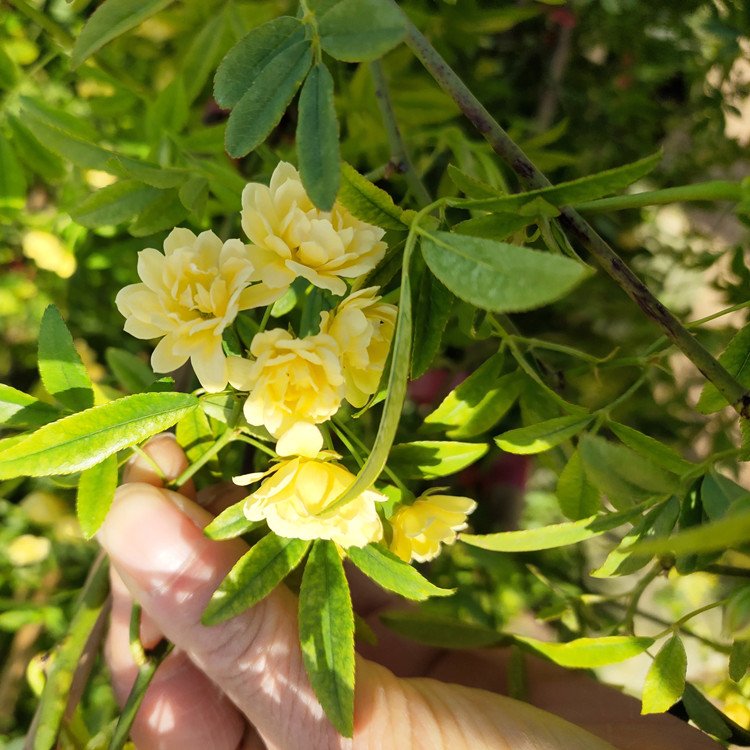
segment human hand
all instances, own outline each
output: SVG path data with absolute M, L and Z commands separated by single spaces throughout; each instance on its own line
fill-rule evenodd
M 177 647 L 159 668 L 133 726 L 132 735 L 139 750 L 253 750 L 264 748 L 323 750 L 330 748 L 419 748 L 545 750 L 588 750 L 658 748 L 662 750 L 704 750 L 719 746 L 672 716 L 640 717 L 637 702 L 584 676 L 529 657 L 526 662 L 530 705 L 503 696 L 506 654 L 499 650 L 453 652 L 418 646 L 378 627 L 377 612 L 392 598 L 364 580 L 353 580 L 354 606 L 381 636 L 377 648 L 367 647 L 357 656 L 354 740 L 341 738 L 327 720 L 306 677 L 297 634 L 296 597 L 282 586 L 253 608 L 220 625 L 204 627 L 199 617 L 217 585 L 247 548 L 241 540 L 213 542 L 201 533 L 213 515 L 194 501 L 193 486 L 182 487 L 182 494 L 161 489 L 161 482 L 148 461 L 137 457 L 129 466 L 98 539 L 113 562 L 113 607 L 106 654 L 118 698 L 124 702 L 137 672 L 127 641 L 133 598 L 144 608 L 141 636 L 147 648 L 166 636 Z M 176 477 L 186 466 L 185 456 L 171 436 L 161 434 L 144 448 L 168 478 Z M 238 487 L 201 497 L 203 506 L 216 512 L 244 495 Z

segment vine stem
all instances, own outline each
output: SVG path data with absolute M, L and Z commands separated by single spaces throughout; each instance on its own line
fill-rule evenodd
M 430 203 L 432 199 L 430 194 L 415 168 L 405 143 L 395 115 L 384 71 L 380 59 L 370 63 L 370 70 L 375 88 L 375 96 L 380 109 L 391 151 L 391 160 L 389 164 L 395 168 L 397 172 L 404 174 L 408 186 L 420 207 Z
M 204 453 L 193 463 L 189 466 L 177 477 L 168 485 L 169 489 L 178 490 L 201 468 L 214 457 L 227 445 L 238 438 L 238 434 L 235 430 L 227 429 L 221 437 Z
M 742 417 L 750 418 L 750 394 L 653 294 L 616 253 L 610 245 L 572 208 L 564 207 L 558 219 L 568 236 L 586 248 L 599 264 L 655 324 L 662 328 L 666 335 L 718 390 Z M 407 31 L 405 40 L 416 56 L 440 86 L 456 103 L 463 113 L 497 153 L 529 189 L 547 188 L 552 184 L 502 128 L 418 29 L 404 14 Z M 394 0 L 390 0 L 394 7 L 399 7 Z

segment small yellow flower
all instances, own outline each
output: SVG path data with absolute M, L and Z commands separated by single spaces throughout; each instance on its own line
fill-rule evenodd
M 301 424 L 316 425 L 328 420 L 339 408 L 344 392 L 344 379 L 341 369 L 338 345 L 332 337 L 323 333 L 301 339 L 295 338 L 284 329 L 275 329 L 255 335 L 250 351 L 256 361 L 251 362 L 234 358 L 230 361 L 231 381 L 238 389 L 250 391 L 244 410 L 245 417 L 250 425 L 263 426 L 275 437 L 283 439 L 284 434 Z M 320 441 L 316 448 L 306 451 L 304 455 L 315 455 L 323 442 L 316 427 L 314 431 Z
M 256 491 L 245 501 L 244 514 L 251 521 L 265 520 L 272 531 L 282 537 L 304 539 L 329 539 L 345 548 L 361 547 L 382 538 L 382 525 L 374 503 L 386 501 L 386 496 L 370 489 L 326 515 L 325 509 L 338 498 L 356 478 L 345 467 L 320 459 L 333 455 L 321 453 L 318 459 L 300 457 L 280 462 L 267 473 L 268 477 Z M 235 482 L 245 484 L 258 479 L 259 475 L 250 475 L 246 478 L 238 477 Z
M 231 325 L 239 311 L 269 304 L 280 296 L 280 290 L 270 290 L 262 284 L 249 286 L 253 267 L 248 260 L 243 243 L 235 238 L 224 243 L 210 230 L 197 236 L 186 228 L 175 228 L 164 241 L 164 254 L 151 248 L 140 251 L 138 261 L 138 273 L 143 283 L 127 286 L 118 293 L 115 301 L 122 315 L 126 317 L 125 331 L 138 338 L 147 339 L 163 337 L 152 354 L 151 363 L 155 372 L 164 373 L 177 369 L 189 359 L 201 384 L 209 392 L 223 391 L 228 381 L 228 368 L 222 345 L 222 332 Z
M 376 295 L 379 287 L 371 287 L 354 293 L 341 302 L 333 314 L 325 312 L 321 314 L 321 332 L 330 334 L 339 344 L 346 387 L 345 399 L 356 408 L 364 406 L 369 396 L 377 391 L 394 333 L 397 309 L 394 305 L 380 302 L 380 297 Z
M 68 506 L 59 496 L 49 492 L 37 490 L 30 493 L 21 500 L 19 505 L 24 511 L 29 521 L 40 526 L 52 526 L 70 513 Z
M 26 534 L 17 537 L 10 542 L 6 549 L 7 556 L 12 565 L 19 567 L 34 565 L 44 561 L 48 556 L 51 550 L 51 544 L 48 538 Z
M 44 270 L 50 271 L 65 279 L 71 277 L 75 271 L 77 266 L 76 259 L 71 250 L 62 243 L 59 238 L 49 232 L 33 230 L 26 233 L 23 238 L 22 243 L 23 254 L 35 262 L 38 267 Z
M 420 497 L 411 505 L 399 509 L 390 520 L 393 532 L 390 548 L 394 553 L 406 562 L 413 560 L 423 562 L 436 558 L 440 552 L 442 544 L 453 544 L 456 539 L 456 532 L 465 529 L 467 525 L 466 518 L 476 507 L 476 503 L 471 498 L 446 495 L 431 494 Z
M 385 254 L 386 244 L 381 241 L 384 230 L 357 219 L 337 202 L 331 212 L 322 212 L 315 208 L 306 193 L 296 169 L 290 163 L 280 162 L 273 174 L 269 186 L 257 183 L 246 184 L 242 197 L 242 227 L 252 244 L 247 249 L 255 269 L 253 280 L 260 280 L 269 287 L 286 289 L 296 277 L 302 276 L 316 286 L 342 296 L 346 291 L 346 285 L 342 278 L 354 278 L 372 270 Z

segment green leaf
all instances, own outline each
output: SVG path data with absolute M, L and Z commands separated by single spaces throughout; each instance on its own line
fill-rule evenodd
M 9 428 L 34 429 L 57 419 L 60 415 L 59 410 L 54 406 L 47 404 L 8 385 L 0 383 L 0 427 Z
M 92 381 L 75 348 L 71 334 L 57 308 L 53 305 L 49 305 L 44 312 L 41 323 L 38 345 L 38 367 L 43 384 L 48 393 L 64 406 L 73 411 L 79 411 L 93 407 L 94 401 Z
M 722 713 L 691 684 L 687 683 L 684 690 L 682 701 L 686 711 L 691 720 L 702 730 L 711 734 L 721 740 L 728 740 L 732 735 L 732 731 Z
M 177 423 L 175 433 L 177 441 L 184 451 L 190 464 L 194 463 L 198 460 L 211 448 L 215 441 L 214 435 L 205 412 L 199 408 L 190 412 Z
M 347 550 L 347 554 L 356 567 L 360 569 L 363 573 L 385 589 L 411 600 L 418 601 L 423 601 L 433 596 L 450 596 L 455 593 L 455 589 L 446 589 L 436 586 L 426 579 L 413 567 L 379 544 L 370 544 L 362 548 L 351 548 Z
M 750 641 L 744 640 L 734 640 L 729 658 L 729 676 L 733 681 L 738 682 L 745 676 L 750 665 Z
M 456 224 L 452 228 L 455 233 L 501 241 L 533 223 L 533 218 L 515 213 L 509 214 L 499 213 L 473 218 Z
M 627 522 L 641 511 L 637 507 L 624 512 L 605 514 L 583 519 L 579 521 L 559 523 L 536 528 L 482 535 L 460 534 L 459 539 L 469 545 L 492 551 L 509 552 L 524 552 L 550 549 L 577 543 L 602 534 Z
M 182 77 L 177 77 L 159 93 L 153 101 L 148 105 L 144 122 L 146 135 L 151 142 L 159 144 L 166 133 L 179 134 L 186 124 L 189 117 L 189 110 L 185 86 Z
M 286 109 L 310 68 L 312 57 L 312 51 L 309 41 L 300 41 L 276 55 L 272 63 L 263 69 L 252 81 L 251 85 L 233 108 L 227 124 L 225 138 L 227 152 L 232 156 L 237 158 L 245 155 L 261 144 L 280 121 Z
M 339 129 L 334 102 L 334 87 L 333 78 L 324 63 L 318 62 L 311 70 L 302 88 L 299 100 L 299 117 L 296 134 L 298 161 L 302 183 L 314 204 L 323 211 L 330 211 L 334 204 L 340 181 Z
M 72 415 L 42 427 L 22 441 L 0 454 L 0 479 L 18 476 L 47 476 L 57 474 L 70 474 L 94 466 L 108 456 L 147 438 L 170 427 L 191 410 L 197 407 L 199 401 L 191 394 L 173 393 L 149 393 L 129 396 Z
M 225 509 L 204 528 L 204 534 L 209 538 L 215 540 L 222 540 L 234 538 L 261 526 L 264 522 L 257 522 L 249 521 L 244 514 L 244 509 L 245 501 L 243 500 Z
M 310 545 L 310 541 L 284 538 L 269 533 L 246 553 L 237 562 L 216 590 L 203 613 L 201 620 L 204 625 L 214 625 L 236 616 L 260 601 L 276 588 L 287 575 L 299 565 Z
M 118 469 L 117 456 L 113 454 L 106 458 L 102 462 L 87 469 L 81 473 L 77 492 L 76 511 L 83 535 L 87 539 L 91 539 L 101 526 L 109 510 L 113 500 L 118 481 Z
M 568 206 L 602 197 L 622 190 L 654 169 L 661 159 L 661 153 L 657 153 L 635 162 L 599 173 L 556 185 L 527 192 L 490 199 L 470 200 L 452 199 L 451 203 L 455 205 L 509 213 L 518 212 L 538 198 L 554 206 Z
M 710 520 L 717 520 L 723 517 L 734 503 L 741 498 L 747 498 L 750 492 L 713 469 L 702 479 L 700 491 L 701 505 Z
M 19 157 L 32 172 L 39 175 L 49 182 L 55 182 L 59 180 L 65 175 L 66 169 L 65 165 L 59 157 L 43 145 L 19 119 L 6 111 L 6 118 L 12 132 L 13 141 L 16 146 L 16 151 Z
M 641 714 L 664 713 L 681 698 L 684 691 L 687 665 L 687 657 L 684 646 L 679 636 L 675 634 L 661 648 L 655 658 L 646 676 L 643 690 Z
M 26 200 L 26 180 L 23 169 L 9 140 L 0 132 L 0 209 L 7 209 L 18 210 L 24 207 Z
M 313 546 L 303 574 L 299 597 L 299 625 L 300 643 L 305 667 L 316 695 L 329 719 L 342 736 L 351 737 L 353 733 L 354 687 L 354 620 L 351 599 L 342 563 L 335 545 L 330 541 L 318 540 Z
M 500 448 L 506 452 L 523 455 L 540 453 L 548 450 L 571 438 L 583 430 L 593 418 L 591 415 L 570 415 L 556 418 L 532 425 L 507 431 L 496 437 L 495 441 Z
M 617 509 L 622 509 L 647 498 L 668 495 L 679 489 L 679 482 L 674 475 L 657 466 L 628 448 L 593 435 L 586 435 L 579 441 L 579 448 L 587 477 L 592 484 L 605 494 Z
M 658 555 L 668 553 L 675 555 L 690 554 L 730 549 L 745 545 L 750 537 L 750 510 L 728 515 L 719 520 L 692 527 L 666 538 L 654 538 L 636 542 L 625 550 L 642 555 L 649 554 Z
M 682 458 L 673 449 L 657 440 L 625 425 L 614 422 L 608 422 L 608 426 L 612 431 L 627 447 L 661 467 L 680 476 L 695 468 L 694 464 Z
M 321 39 L 322 48 L 334 58 L 347 62 L 362 62 L 371 61 L 381 57 L 402 41 L 406 34 L 406 24 L 404 15 L 396 6 L 376 0 L 340 0 L 327 8 L 318 20 L 318 29 Z
M 575 449 L 558 479 L 556 493 L 561 510 L 566 517 L 575 521 L 589 517 L 599 510 L 600 504 L 599 492 L 591 485 L 586 476 L 579 451 Z
M 156 378 L 149 366 L 134 354 L 120 348 L 109 347 L 105 352 L 105 359 L 109 368 L 121 386 L 130 393 L 137 393 L 147 391 Z
M 97 191 L 71 209 L 69 213 L 75 222 L 87 227 L 94 228 L 120 224 L 131 219 L 154 202 L 162 193 L 159 189 L 131 180 L 122 180 L 107 186 Z
M 456 620 L 447 616 L 423 611 L 405 611 L 396 610 L 380 613 L 379 618 L 387 627 L 404 636 L 419 642 L 439 648 L 459 649 L 464 648 L 479 648 L 503 644 L 508 641 L 508 637 L 501 633 L 481 625 Z
M 75 68 L 110 41 L 135 27 L 154 14 L 170 5 L 173 0 L 105 0 L 95 11 L 88 20 L 77 40 L 71 54 L 71 65 Z
M 626 636 L 608 636 L 597 638 L 579 638 L 566 643 L 545 642 L 526 637 L 514 636 L 515 641 L 522 645 L 562 666 L 570 668 L 593 668 L 624 661 L 642 653 L 654 643 L 654 638 Z
M 464 438 L 473 437 L 487 431 L 497 424 L 514 404 L 520 393 L 523 382 L 522 376 L 515 372 L 500 376 L 504 359 L 501 354 L 496 354 L 485 362 L 473 373 L 448 394 L 438 407 L 424 419 L 424 431 L 444 431 L 447 436 L 453 438 Z
M 411 378 L 416 379 L 426 372 L 439 352 L 444 332 L 454 306 L 455 296 L 425 268 L 421 278 L 414 323 L 414 336 L 411 371 Z
M 503 195 L 503 191 L 488 184 L 466 173 L 452 164 L 449 164 L 447 168 L 448 175 L 455 186 L 469 198 L 494 198 Z
M 188 210 L 180 199 L 178 190 L 174 189 L 160 191 L 158 195 L 141 211 L 129 230 L 132 235 L 138 237 L 144 237 L 173 227 L 181 222 L 188 214 Z
M 3 47 L 0 46 L 0 89 L 9 90 L 13 88 L 20 76 L 20 72 L 14 60 L 8 54 Z
M 733 337 L 722 354 L 718 358 L 719 363 L 745 388 L 750 388 L 750 324 L 740 329 Z M 712 383 L 707 382 L 702 391 L 696 407 L 698 411 L 704 414 L 711 414 L 727 406 L 727 402 Z
M 178 191 L 178 197 L 183 206 L 191 213 L 200 215 L 204 211 L 208 197 L 209 183 L 206 178 L 198 175 L 194 175 L 181 185 Z
M 346 162 L 341 162 L 341 183 L 338 198 L 339 202 L 358 219 L 382 228 L 405 232 L 408 222 L 401 220 L 405 213 L 395 205 L 390 195 L 376 186 L 359 173 Z
M 183 80 L 188 104 L 192 103 L 200 94 L 210 75 L 217 67 L 221 56 L 225 48 L 225 40 L 230 36 L 228 4 L 224 13 L 218 13 L 208 20 L 194 36 L 182 59 L 179 69 Z
M 218 104 L 227 109 L 235 107 L 255 81 L 267 68 L 276 66 L 278 56 L 293 46 L 303 41 L 305 37 L 304 25 L 297 19 L 289 16 L 280 16 L 253 29 L 240 40 L 226 55 L 217 69 L 214 81 L 214 95 Z
M 586 266 L 566 257 L 490 240 L 436 231 L 422 237 L 421 250 L 426 263 L 438 279 L 457 296 L 478 307 L 498 312 L 520 312 L 540 307 L 566 296 L 587 274 Z
M 478 460 L 487 453 L 488 447 L 486 443 L 457 442 L 447 441 L 418 441 L 409 443 L 397 444 L 392 447 L 388 461 L 390 468 L 404 479 L 431 479 L 455 474 Z

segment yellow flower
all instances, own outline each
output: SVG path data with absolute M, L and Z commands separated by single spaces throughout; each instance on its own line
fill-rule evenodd
M 382 525 L 374 503 L 386 501 L 385 496 L 369 488 L 356 498 L 327 514 L 325 509 L 340 496 L 355 478 L 348 470 L 334 463 L 317 459 L 299 457 L 281 462 L 265 474 L 270 475 L 245 502 L 244 514 L 251 521 L 265 520 L 272 531 L 282 537 L 304 539 L 329 539 L 345 548 L 361 547 L 382 538 Z M 235 483 L 246 484 L 256 480 L 262 475 L 235 478 Z M 322 458 L 334 455 L 322 453 Z
M 342 374 L 337 342 L 330 336 L 323 333 L 301 339 L 295 338 L 284 329 L 275 329 L 255 335 L 249 352 L 256 358 L 251 362 L 234 358 L 230 361 L 231 381 L 238 389 L 251 391 L 243 408 L 245 417 L 250 425 L 263 426 L 274 436 L 283 440 L 285 433 L 300 426 L 320 424 L 330 418 L 339 408 L 344 392 L 344 378 Z M 304 455 L 315 455 L 323 444 L 319 431 L 315 428 L 317 446 L 304 451 Z
M 164 241 L 164 254 L 151 248 L 140 251 L 138 261 L 138 273 L 143 283 L 127 286 L 118 293 L 115 301 L 122 315 L 126 317 L 125 330 L 136 338 L 147 339 L 163 337 L 152 354 L 151 363 L 155 372 L 164 373 L 177 369 L 189 359 L 201 384 L 207 391 L 216 392 L 225 389 L 228 379 L 228 368 L 222 345 L 222 332 L 231 325 L 239 311 L 268 304 L 280 296 L 280 290 L 270 290 L 263 285 L 248 286 L 253 268 L 247 257 L 243 243 L 235 238 L 224 243 L 210 230 L 197 235 L 187 229 L 176 227 Z
M 45 537 L 24 534 L 13 539 L 8 545 L 6 549 L 7 556 L 12 565 L 18 567 L 28 566 L 40 563 L 47 558 L 51 550 L 51 545 L 50 540 Z
M 331 212 L 322 212 L 315 208 L 306 193 L 296 169 L 290 163 L 280 162 L 273 174 L 269 186 L 257 183 L 246 184 L 242 197 L 242 227 L 252 243 L 247 249 L 255 269 L 253 280 L 260 280 L 270 287 L 286 289 L 296 277 L 302 276 L 316 286 L 342 296 L 346 291 L 346 285 L 342 278 L 354 278 L 372 270 L 385 254 L 386 244 L 381 241 L 384 230 L 357 219 L 337 202 Z
M 393 532 L 390 548 L 394 553 L 406 562 L 413 560 L 424 562 L 435 558 L 440 552 L 441 544 L 454 544 L 457 532 L 467 527 L 466 518 L 476 507 L 476 503 L 468 497 L 431 494 L 420 497 L 411 505 L 399 509 L 390 520 Z
M 24 511 L 28 520 L 35 524 L 42 526 L 48 526 L 56 524 L 60 520 L 70 513 L 68 506 L 63 499 L 56 495 L 45 491 L 33 491 L 24 497 L 19 504 Z
M 333 314 L 325 312 L 321 314 L 321 332 L 330 334 L 337 342 L 340 348 L 346 387 L 345 399 L 356 408 L 364 406 L 369 396 L 377 390 L 390 347 L 396 321 L 397 309 L 394 305 L 379 302 L 378 287 L 371 287 L 359 291 L 344 299 Z
M 61 242 L 59 238 L 49 232 L 33 230 L 26 233 L 23 238 L 22 243 L 23 254 L 35 262 L 39 268 L 50 271 L 65 279 L 71 277 L 77 268 L 76 259 L 72 252 Z

